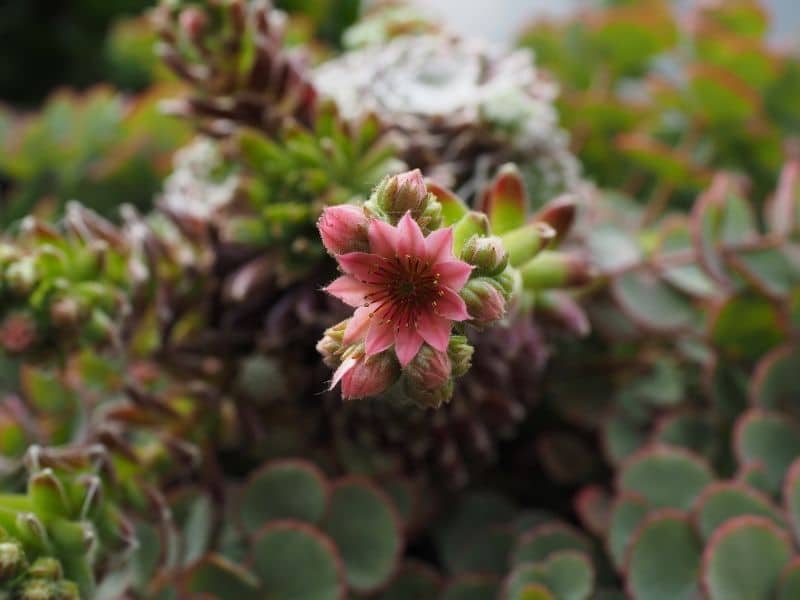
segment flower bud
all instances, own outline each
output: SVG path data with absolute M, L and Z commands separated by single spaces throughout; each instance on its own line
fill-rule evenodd
M 21 353 L 30 349 L 37 342 L 37 330 L 36 325 L 32 317 L 24 313 L 17 313 L 8 316 L 0 326 L 0 345 L 6 352 L 13 353 Z
M 503 317 L 506 311 L 506 300 L 499 284 L 490 278 L 480 277 L 469 280 L 460 293 L 466 304 L 469 314 L 477 324 L 486 324 L 497 320 Z
M 354 399 L 375 396 L 387 390 L 397 379 L 399 375 L 399 365 L 392 351 L 386 351 L 373 356 L 357 358 L 341 377 L 342 395 L 345 399 Z
M 452 379 L 448 379 L 442 386 L 432 390 L 428 390 L 414 385 L 411 380 L 406 379 L 405 389 L 407 396 L 419 406 L 423 408 L 428 408 L 437 409 L 450 400 L 452 396 L 454 387 L 454 383 Z
M 57 559 L 50 557 L 40 557 L 31 566 L 28 571 L 29 575 L 36 578 L 57 581 L 63 577 L 63 572 L 61 564 Z
M 179 16 L 179 22 L 180 26 L 189 38 L 195 41 L 199 40 L 207 28 L 208 23 L 207 16 L 203 10 L 198 7 L 194 6 L 183 9 Z
M 80 305 L 74 298 L 64 297 L 56 300 L 50 305 L 50 316 L 51 320 L 56 327 L 63 328 L 69 328 L 76 325 L 80 316 Z
M 368 236 L 367 236 L 369 221 L 362 208 L 349 205 L 340 205 L 326 208 L 320 217 L 317 224 L 324 246 L 331 255 L 343 254 L 355 251 L 368 251 L 369 247 Z
M 487 236 L 490 230 L 490 226 L 488 218 L 485 214 L 474 211 L 470 211 L 453 225 L 454 246 L 457 256 L 470 238 L 474 236 Z
M 26 560 L 25 555 L 22 549 L 17 543 L 11 542 L 4 542 L 0 544 L 0 581 L 7 581 L 12 579 L 18 575 L 26 565 Z
M 457 335 L 452 335 L 448 347 L 448 354 L 451 360 L 452 368 L 452 376 L 455 378 L 463 375 L 471 368 L 471 362 L 474 351 L 474 347 L 470 344 L 465 336 Z
M 350 319 L 345 320 L 329 328 L 325 331 L 323 336 L 316 345 L 316 349 L 320 354 L 324 363 L 331 368 L 337 368 L 341 363 L 340 353 L 342 348 L 342 342 L 345 330 Z
M 419 169 L 388 177 L 381 182 L 375 192 L 375 201 L 378 207 L 388 215 L 391 222 L 396 223 L 405 213 L 410 211 L 413 217 L 417 219 L 427 207 L 429 196 L 423 177 Z
M 30 293 L 38 280 L 36 265 L 34 261 L 30 257 L 26 257 L 10 264 L 5 271 L 5 281 L 9 288 L 17 294 L 22 296 Z
M 404 369 L 407 385 L 427 390 L 434 390 L 440 388 L 451 378 L 452 368 L 451 360 L 447 353 L 438 351 L 426 344 L 423 344 L 416 356 Z
M 501 239 L 496 236 L 480 237 L 482 236 L 472 236 L 466 243 L 462 249 L 461 256 L 462 260 L 477 267 L 476 272 L 477 274 L 490 276 L 498 274 L 504 270 L 508 262 L 508 255 Z

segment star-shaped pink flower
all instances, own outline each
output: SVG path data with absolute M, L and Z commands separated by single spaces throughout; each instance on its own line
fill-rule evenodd
M 335 256 L 344 274 L 324 289 L 356 309 L 345 331 L 343 343 L 348 345 L 364 339 L 366 356 L 375 355 L 393 346 L 401 366 L 406 366 L 415 356 L 424 342 L 439 351 L 446 352 L 453 323 L 470 319 L 464 300 L 457 294 L 469 279 L 472 267 L 454 256 L 452 251 L 453 235 L 451 228 L 437 230 L 425 237 L 416 221 L 407 212 L 395 227 L 377 219 L 370 220 L 368 231 L 369 252 L 351 252 Z M 336 249 L 328 248 L 334 255 Z

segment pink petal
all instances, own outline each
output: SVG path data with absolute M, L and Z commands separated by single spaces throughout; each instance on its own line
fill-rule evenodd
M 449 319 L 443 317 L 426 311 L 418 316 L 418 332 L 429 345 L 440 352 L 446 352 L 449 342 L 452 323 Z
M 398 236 L 397 243 L 397 253 L 401 256 L 408 255 L 414 257 L 421 258 L 425 257 L 426 246 L 425 239 L 419 226 L 416 221 L 412 218 L 410 212 L 407 212 L 400 220 L 397 227 Z
M 453 253 L 453 232 L 451 227 L 437 230 L 429 235 L 425 240 L 428 260 L 435 264 L 455 260 Z
M 372 327 L 370 327 L 366 337 L 365 348 L 366 354 L 370 356 L 381 352 L 392 346 L 395 341 L 395 333 L 394 329 L 390 323 L 383 322 L 373 319 Z
M 424 340 L 414 327 L 401 327 L 396 335 L 395 351 L 399 360 L 401 367 L 405 367 L 417 354 Z
M 355 310 L 346 327 L 343 336 L 343 344 L 348 345 L 363 340 L 367 332 L 367 330 L 372 320 L 369 316 L 373 308 L 363 306 Z
M 394 258 L 397 253 L 398 230 L 387 223 L 374 218 L 369 226 L 368 235 L 371 251 L 375 254 L 388 258 Z
M 470 318 L 465 302 L 460 296 L 451 289 L 447 288 L 441 288 L 442 294 L 437 300 L 436 313 L 441 317 L 454 321 L 463 321 Z
M 353 357 L 349 357 L 344 360 L 336 370 L 333 375 L 331 383 L 328 389 L 332 390 L 347 373 L 357 365 L 357 359 Z
M 473 268 L 472 266 L 462 261 L 456 260 L 437 263 L 433 266 L 432 271 L 439 275 L 439 282 L 443 285 L 458 291 L 463 287 L 469 278 Z
M 374 287 L 361 282 L 349 275 L 343 275 L 336 279 L 324 289 L 327 292 L 352 307 L 359 307 L 364 304 L 366 295 L 374 291 Z
M 345 272 L 362 282 L 370 282 L 375 279 L 374 268 L 377 260 L 381 260 L 377 255 L 361 252 L 350 252 L 350 253 L 339 255 L 337 258 L 338 263 Z

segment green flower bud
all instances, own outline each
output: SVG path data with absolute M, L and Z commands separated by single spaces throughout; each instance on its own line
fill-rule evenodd
M 14 542 L 4 542 L 0 544 L 0 582 L 8 581 L 14 578 L 23 570 L 26 565 L 26 557 L 20 545 Z
M 35 261 L 29 257 L 24 257 L 10 264 L 5 271 L 5 282 L 12 291 L 21 296 L 29 294 L 38 282 L 38 275 Z
M 322 357 L 323 361 L 329 368 L 337 368 L 341 362 L 342 341 L 349 319 L 347 319 L 327 329 L 315 347 Z
M 480 237 L 482 236 L 472 236 L 465 244 L 461 252 L 461 259 L 477 267 L 475 272 L 479 275 L 487 275 L 491 276 L 501 273 L 505 268 L 508 262 L 508 255 L 501 239 L 496 236 Z
M 44 580 L 57 581 L 63 578 L 63 570 L 61 564 L 57 559 L 50 557 L 41 557 L 34 562 L 29 569 L 28 573 L 31 577 Z
M 423 214 L 432 198 L 428 193 L 424 180 L 420 171 L 417 169 L 401 174 L 387 177 L 377 186 L 372 199 L 379 209 L 385 213 L 392 224 L 396 224 L 405 213 L 410 211 L 412 216 L 416 220 Z
M 471 362 L 474 351 L 474 347 L 470 345 L 466 337 L 458 335 L 452 335 L 448 347 L 448 354 L 450 358 L 452 366 L 452 377 L 459 377 L 465 374 L 471 368 Z

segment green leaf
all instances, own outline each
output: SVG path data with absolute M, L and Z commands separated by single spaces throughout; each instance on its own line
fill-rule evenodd
M 253 570 L 260 578 L 267 597 L 276 600 L 292 600 L 300 598 L 307 600 L 339 600 L 345 597 L 345 578 L 343 565 L 333 542 L 326 536 L 310 525 L 297 521 L 286 520 L 271 523 L 259 532 L 253 541 L 251 562 Z
M 451 569 L 454 574 L 460 574 L 472 572 L 504 574 L 512 548 L 516 540 L 516 535 L 510 528 L 503 526 L 493 526 L 485 530 L 463 547 L 460 553 L 455 556 Z
M 676 448 L 656 446 L 644 450 L 629 458 L 624 465 L 618 481 L 619 490 L 639 493 L 655 508 L 666 507 L 682 509 L 688 509 L 704 487 L 713 481 L 713 476 L 709 467 L 701 458 L 687 451 Z
M 500 588 L 500 582 L 497 577 L 486 575 L 473 574 L 458 577 L 449 583 L 441 597 L 440 600 L 485 600 L 489 598 L 496 598 Z
M 183 585 L 187 592 L 210 594 L 221 600 L 257 600 L 264 597 L 258 588 L 258 581 L 251 573 L 219 556 L 215 555 L 209 555 L 190 568 L 184 576 Z
M 271 521 L 281 519 L 295 519 L 314 524 L 319 522 L 322 518 L 327 504 L 328 494 L 327 484 L 323 475 L 315 465 L 301 460 L 281 460 L 268 463 L 251 475 L 243 490 L 239 512 L 242 525 L 252 533 Z
M 734 359 L 754 359 L 781 343 L 787 334 L 783 331 L 781 316 L 776 306 L 761 296 L 743 294 L 731 298 L 720 307 L 712 317 L 709 331 L 711 342 L 728 357 Z
M 749 600 L 773 597 L 777 590 L 780 574 L 792 555 L 791 543 L 787 534 L 764 517 L 742 516 L 729 521 L 716 530 L 704 552 L 701 575 L 703 586 L 710 600 Z
M 785 411 L 796 417 L 800 417 L 800 406 L 797 402 L 797 392 L 800 388 L 800 352 L 796 346 L 791 345 L 777 348 L 762 358 L 756 367 L 751 382 L 751 395 L 753 403 L 761 408 Z
M 654 331 L 672 333 L 689 328 L 697 321 L 696 311 L 688 298 L 663 282 L 656 273 L 645 270 L 636 270 L 624 273 L 612 281 L 611 291 L 620 306 L 631 319 L 641 326 Z
M 785 568 L 780 577 L 779 587 L 779 591 L 775 600 L 794 600 L 800 597 L 800 558 L 795 557 Z
M 783 491 L 783 499 L 786 512 L 793 529 L 796 540 L 800 540 L 800 458 L 797 458 L 792 464 L 786 475 Z
M 703 538 L 707 540 L 717 528 L 732 518 L 744 515 L 753 515 L 766 517 L 780 527 L 785 527 L 786 523 L 778 508 L 762 493 L 742 483 L 732 482 L 716 482 L 707 487 L 698 499 L 693 510 L 694 515 L 699 531 Z
M 556 600 L 584 600 L 588 598 L 592 590 L 594 581 L 594 570 L 588 558 L 583 553 L 568 550 L 553 554 L 545 561 L 537 563 L 526 563 L 517 565 L 507 577 L 503 585 L 504 591 L 503 598 L 510 600 L 521 600 L 525 598 L 523 591 L 532 584 L 541 584 L 548 589 Z
M 607 542 L 609 553 L 615 565 L 619 570 L 623 567 L 629 544 L 631 543 L 633 533 L 648 514 L 649 508 L 648 504 L 644 498 L 637 494 L 623 492 L 616 499 L 612 505 L 610 515 Z
M 376 600 L 406 600 L 410 599 L 419 600 L 436 600 L 440 597 L 441 583 L 439 575 L 432 569 L 423 563 L 413 562 L 406 562 L 395 575 L 386 588 L 380 594 L 376 596 Z
M 701 544 L 695 533 L 687 516 L 683 513 L 671 509 L 667 509 L 653 514 L 645 520 L 637 530 L 632 541 L 626 566 L 627 587 L 632 597 L 650 600 L 691 600 L 698 595 L 698 573 L 700 562 Z
M 528 210 L 528 200 L 524 182 L 516 166 L 512 164 L 502 166 L 489 187 L 483 200 L 481 209 L 489 218 L 493 233 L 499 235 L 520 227 L 525 223 Z
M 534 528 L 521 536 L 511 556 L 511 565 L 515 566 L 526 563 L 537 562 L 545 560 L 555 553 L 566 550 L 573 550 L 586 553 L 591 553 L 590 544 L 582 534 L 566 524 L 558 523 L 545 523 Z
M 354 589 L 361 591 L 372 590 L 385 583 L 395 569 L 402 546 L 401 526 L 396 511 L 388 497 L 381 491 L 368 482 L 349 477 L 337 483 L 331 493 L 329 508 L 324 521 L 324 530 L 334 541 L 344 561 L 348 583 Z
M 800 428 L 787 417 L 779 413 L 774 413 L 753 409 L 742 415 L 736 423 L 734 434 L 734 449 L 741 464 L 760 463 L 765 469 L 771 491 L 776 494 L 780 491 L 786 471 L 794 460 L 800 455 Z

